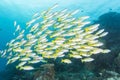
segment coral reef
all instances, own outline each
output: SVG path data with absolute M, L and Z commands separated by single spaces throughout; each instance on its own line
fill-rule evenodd
M 39 68 L 34 71 L 21 71 L 15 70 L 15 67 L 12 71 L 10 70 L 9 71 L 9 73 L 7 72 L 3 77 L 5 77 L 6 76 L 7 80 L 9 79 L 12 80 L 110 80 L 108 79 L 112 80 L 110 79 L 114 80 L 117 79 L 115 80 L 119 80 L 120 74 L 114 71 L 110 71 L 106 70 L 105 69 L 100 71 L 96 73 L 95 71 L 87 69 L 88 68 L 85 68 L 83 64 L 79 64 L 79 65 L 75 63 L 71 64 L 68 64 L 68 66 L 64 64 L 65 65 L 57 64 L 54 66 L 54 64 L 44 64 L 39 67 L 41 68 Z M 11 75 L 7 78 L 8 75 L 7 76 L 5 75 L 8 74 L 10 74 Z M 56 68 L 56 65 L 60 66 Z M 14 66 L 13 64 L 12 68 Z M 10 68 L 6 68 L 9 69 L 11 69 Z M 55 71 L 54 69 L 55 66 Z M 77 67 L 78 65 L 78 69 Z
M 118 55 L 114 60 L 114 62 L 116 66 L 118 73 L 120 73 L 120 52 Z
M 45 64 L 41 65 L 41 68 L 37 71 L 34 73 L 34 77 L 33 80 L 55 80 L 55 75 L 54 64 Z
M 107 13 L 106 13 L 100 16 L 96 22 L 95 20 L 95 23 L 99 23 L 101 28 L 105 28 L 106 31 L 109 32 L 109 33 L 105 39 L 106 43 L 106 46 L 112 50 L 110 51 L 116 52 L 112 54 L 117 55 L 120 51 L 120 49 L 117 49 L 120 48 L 120 44 L 117 43 L 120 41 L 120 34 L 119 36 L 120 32 L 120 13 L 114 12 L 109 12 Z M 116 48 L 117 46 L 118 48 Z
M 90 65 L 90 62 L 89 65 L 95 67 L 94 68 L 94 70 L 92 67 L 92 70 L 97 71 L 95 70 L 99 71 L 103 69 L 105 69 L 115 71 L 119 73 L 120 73 L 119 63 L 118 59 L 119 60 L 120 44 L 119 45 L 120 38 L 120 34 L 119 36 L 120 32 L 120 13 L 114 12 L 109 12 L 107 13 L 106 13 L 100 16 L 96 22 L 95 20 L 95 24 L 99 23 L 100 24 L 100 28 L 105 28 L 105 32 L 106 31 L 110 33 L 104 38 L 105 42 L 104 40 L 105 47 L 109 48 L 111 51 L 109 54 L 103 54 L 105 55 L 100 54 L 92 56 L 95 58 L 95 61 Z

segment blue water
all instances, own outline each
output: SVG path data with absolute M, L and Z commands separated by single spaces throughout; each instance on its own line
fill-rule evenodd
M 25 28 L 25 24 L 30 20 L 31 20 L 32 15 L 37 12 L 41 12 L 41 11 L 45 10 L 55 4 L 58 3 L 59 7 L 55 9 L 56 11 L 59 10 L 66 8 L 67 8 L 72 11 L 73 10 L 79 9 L 80 11 L 77 16 L 90 16 L 90 19 L 88 20 L 92 21 L 97 20 L 99 16 L 105 13 L 110 12 L 116 12 L 120 13 L 120 4 L 119 6 L 120 0 L 0 0 L 0 50 L 6 49 L 5 48 L 5 44 L 13 38 L 15 37 L 11 34 L 13 33 L 15 29 L 13 25 L 14 25 L 14 21 L 17 21 L 18 25 L 19 23 L 23 29 Z M 5 66 L 6 60 L 1 58 L 0 61 L 0 71 L 4 71 L 6 66 L 6 64 Z M 1 78 L 0 80 L 2 80 Z

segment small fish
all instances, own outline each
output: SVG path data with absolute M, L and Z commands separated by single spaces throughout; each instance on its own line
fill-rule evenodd
M 14 25 L 16 28 L 17 23 L 18 22 L 14 21 Z
M 48 28 L 54 24 L 54 20 L 53 22 L 46 24 L 45 24 L 43 28 L 45 29 L 42 31 L 44 31 Z
M 72 31 L 76 31 L 77 32 L 78 31 L 82 33 L 83 31 L 82 29 L 82 32 L 80 27 L 76 27 L 72 29 Z
M 35 36 L 39 36 L 43 33 L 40 31 L 36 33 Z
M 0 54 L 2 54 L 1 57 L 4 57 L 6 55 L 7 51 L 8 50 L 4 50 L 3 52 L 2 50 Z
M 86 22 L 78 23 L 78 25 L 81 24 L 82 26 L 83 28 L 83 26 L 91 23 L 92 22 L 87 21 Z
M 103 43 L 99 42 L 100 43 L 96 43 L 91 46 L 95 46 L 98 47 L 103 45 Z
M 39 53 L 43 52 L 43 50 L 36 49 L 35 51 Z
M 73 46 L 73 48 L 77 49 L 81 47 L 80 45 L 77 45 Z
M 28 61 L 32 59 L 28 57 L 24 57 L 19 60 L 21 61 Z
M 62 34 L 61 36 L 65 37 L 68 36 L 74 36 L 76 34 L 74 33 L 71 32 L 71 33 Z
M 64 57 L 65 55 L 66 54 L 62 54 L 57 57 Z
M 76 21 L 76 20 L 72 21 L 71 23 L 74 25 L 76 25 L 77 24 L 77 26 L 75 26 L 76 28 L 84 29 L 85 27 L 84 26 L 87 24 L 91 23 L 89 21 L 86 21 L 86 22 L 80 22 L 80 21 Z M 84 28 L 83 27 L 84 27 Z
M 25 55 L 32 57 L 36 56 L 36 53 L 30 53 Z
M 22 62 L 20 63 L 15 67 L 18 68 L 26 64 L 28 62 Z
M 42 12 L 42 13 L 40 14 L 44 16 L 50 14 L 48 13 L 59 5 L 57 4 L 55 4 L 55 5 L 49 8 L 48 9 L 48 10 Z M 46 19 L 46 18 L 45 17 L 45 19 Z
M 83 40 L 78 43 L 77 44 L 81 45 L 87 43 L 87 40 Z
M 33 51 L 30 49 L 25 49 L 21 52 L 27 53 L 31 53 Z M 32 45 L 32 44 L 31 43 L 31 45 Z
M 54 17 L 54 15 L 52 14 L 48 15 L 47 15 L 46 19 L 50 19 Z
M 31 60 L 33 61 L 28 61 L 28 63 L 33 63 L 31 64 L 35 63 L 38 63 L 42 61 L 43 60 Z
M 51 9 L 51 10 L 59 6 L 58 5 L 57 3 L 49 9 Z
M 20 25 L 17 25 L 17 27 L 15 31 L 16 32 L 20 30 Z
M 64 13 L 68 11 L 68 9 L 65 9 L 60 12 L 63 13 Z
M 20 48 L 17 48 L 12 50 L 15 52 L 22 52 L 24 50 Z
M 15 57 L 11 59 L 8 59 L 10 60 L 6 63 L 8 64 L 12 63 L 16 61 L 21 57 L 18 56 L 16 57 Z
M 84 49 L 89 49 L 89 50 L 94 48 L 95 47 L 84 45 L 80 47 Z
M 42 62 L 43 58 L 44 57 L 38 56 L 37 55 L 32 58 L 35 60 L 41 60 Z
M 60 35 L 65 32 L 63 31 L 59 31 L 61 32 L 56 32 L 56 33 L 50 36 L 50 38 L 52 38 Z
M 54 27 L 56 28 L 60 28 L 64 26 L 66 24 L 61 24 L 57 26 Z
M 39 39 L 31 39 L 33 40 L 29 40 L 31 41 L 28 43 L 33 44 Z
M 108 49 L 107 49 L 106 49 L 101 52 L 103 53 L 108 53 L 112 51 Z
M 39 16 L 39 12 L 38 12 L 34 14 L 33 17 L 34 18 L 35 18 Z
M 42 38 L 39 42 L 43 43 L 44 41 L 44 43 L 48 41 L 48 39 L 46 38 Z
M 67 19 L 63 21 L 66 22 L 68 22 L 66 23 L 74 21 L 76 19 L 74 18 L 70 18 L 72 19 Z
M 96 29 L 93 29 L 89 31 L 85 32 L 88 34 L 91 34 L 98 30 L 98 28 L 94 28 Z
M 65 48 L 69 48 L 71 46 L 68 44 L 63 44 L 64 49 Z
M 88 43 L 93 44 L 95 44 L 99 42 L 98 40 L 91 40 L 89 41 L 88 42 Z
M 24 34 L 21 34 L 15 38 L 17 39 L 15 40 L 23 38 Z
M 49 55 L 53 54 L 55 52 L 53 51 L 47 51 L 46 53 Z
M 99 37 L 103 37 L 107 35 L 108 33 L 109 32 L 105 32 L 101 34 L 100 33 Z
M 95 24 L 97 25 L 93 25 L 89 27 L 85 28 L 86 33 L 87 32 L 95 29 L 96 31 L 98 28 L 99 24 Z
M 58 13 L 60 14 L 55 16 L 57 16 L 57 20 L 58 22 L 62 21 L 62 18 L 60 18 L 66 14 L 62 12 L 60 13 Z
M 72 12 L 71 11 L 70 15 L 74 15 L 78 13 L 79 11 L 80 10 L 76 10 Z
M 58 15 L 58 12 L 54 12 L 53 15 L 56 16 Z
M 92 49 L 94 50 L 90 52 L 93 54 L 97 54 L 103 52 L 103 50 L 98 48 L 94 49 Z
M 64 52 L 62 51 L 58 51 L 60 52 L 56 53 L 57 58 L 58 57 L 62 55 L 63 55 Z
M 83 34 L 84 30 L 80 30 L 75 32 L 77 34 L 75 35 Z M 83 36 L 79 36 L 78 38 L 82 38 L 84 35 Z
M 71 60 L 67 59 L 62 59 L 61 62 L 63 63 L 67 63 L 68 64 L 72 63 Z
M 83 16 L 85 17 L 80 17 L 79 19 L 81 22 L 89 18 L 91 16 Z
M 30 34 L 32 33 L 28 34 L 27 35 L 27 39 L 31 40 L 29 39 L 33 39 L 37 36 Z
M 44 33 L 47 34 L 51 34 L 53 32 L 49 30 L 48 30 Z
M 15 48 L 15 46 L 19 47 L 18 44 L 19 46 L 20 42 L 15 42 L 16 43 L 10 45 L 13 45 Z
M 77 50 L 77 51 L 88 52 L 91 50 L 89 49 L 84 49 L 80 48 L 78 49 Z
M 60 46 L 57 45 L 50 48 L 51 49 L 56 49 Z
M 66 41 L 64 40 L 59 40 L 61 41 L 58 40 L 53 42 L 55 42 L 56 45 L 57 43 L 57 47 L 58 46 Z
M 79 52 L 75 51 L 70 50 L 71 53 L 74 54 L 79 54 L 77 53 Z
M 44 20 L 40 22 L 40 24 L 44 24 L 48 22 L 48 20 Z
M 85 58 L 80 60 L 83 62 L 90 62 L 94 60 L 93 58 Z
M 98 31 L 95 35 L 98 35 L 104 32 L 104 29 L 102 29 Z
M 24 33 L 26 31 L 24 30 L 23 29 L 20 33 L 20 35 Z
M 92 36 L 89 38 L 88 37 L 88 41 L 90 39 L 91 40 L 95 40 L 99 38 L 99 36 L 94 36 L 96 35 Z
M 35 19 L 32 20 L 25 24 L 29 26 L 37 20 Z
M 28 41 L 23 39 L 22 39 L 20 43 L 22 45 L 26 43 Z
M 67 29 L 72 27 L 74 25 L 66 25 L 62 28 L 65 29 Z
M 90 26 L 90 30 L 98 29 L 98 26 L 101 24 L 97 24 Z
M 33 70 L 35 68 L 31 66 L 24 66 L 19 68 L 21 69 L 19 70 Z
M 59 18 L 62 20 L 62 21 L 66 19 L 69 15 L 70 14 L 64 14 L 64 15 Z
M 84 57 L 88 57 L 92 55 L 85 53 L 81 52 L 80 55 Z
M 36 30 L 39 25 L 39 23 L 37 23 L 31 28 L 30 32 L 32 32 Z
M 78 42 L 82 40 L 82 38 L 76 38 L 78 39 L 74 38 L 76 39 L 69 40 L 73 42 Z
M 73 42 L 69 45 L 73 46 L 77 45 L 75 44 L 78 44 Z
M 15 39 L 14 39 L 10 41 L 10 45 L 11 44 L 16 41 L 15 40 Z
M 73 54 L 69 55 L 70 57 L 78 59 L 83 57 L 81 56 L 76 54 Z

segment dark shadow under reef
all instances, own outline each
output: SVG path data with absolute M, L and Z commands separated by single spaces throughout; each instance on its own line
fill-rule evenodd
M 85 64 L 85 65 L 87 68 L 88 69 L 96 73 L 96 77 L 97 75 L 99 78 L 100 74 L 98 73 L 101 73 L 105 71 L 106 70 L 113 71 L 119 73 L 120 73 L 120 13 L 114 12 L 110 12 L 106 13 L 102 15 L 97 19 L 99 20 L 94 21 L 94 24 L 100 24 L 100 28 L 103 29 L 109 33 L 104 39 L 105 46 L 103 46 L 111 50 L 111 52 L 107 54 L 103 54 L 93 55 L 93 56 L 95 59 L 95 61 L 88 63 Z

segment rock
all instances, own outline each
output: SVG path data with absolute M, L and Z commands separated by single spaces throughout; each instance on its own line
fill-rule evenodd
M 118 73 L 120 73 L 120 52 L 119 55 L 115 58 L 114 62 L 115 62 Z
M 56 80 L 54 79 L 55 75 L 54 64 L 43 64 L 38 71 L 35 72 L 33 80 Z

